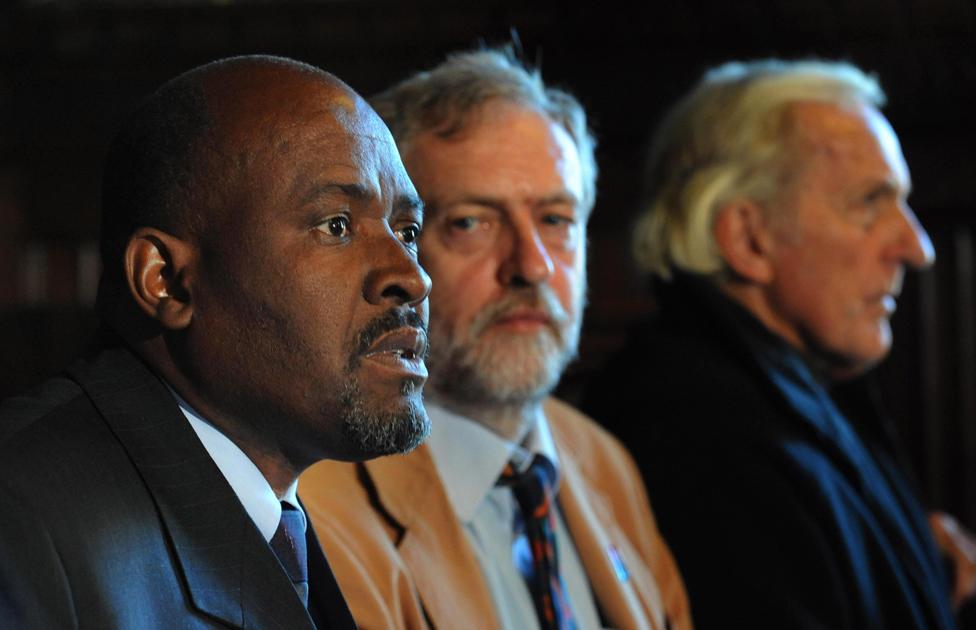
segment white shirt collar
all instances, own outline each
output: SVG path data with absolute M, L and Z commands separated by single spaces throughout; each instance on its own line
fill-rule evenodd
M 297 480 L 287 489 L 284 496 L 279 500 L 265 477 L 245 453 L 232 441 L 212 425 L 202 418 L 191 406 L 170 388 L 183 413 L 206 450 L 224 476 L 236 495 L 266 541 L 270 541 L 277 529 L 281 516 L 281 508 L 280 501 L 285 501 L 294 507 L 305 517 L 297 498 Z
M 542 416 L 526 437 L 524 447 L 504 439 L 474 420 L 453 413 L 427 400 L 425 404 L 432 427 L 427 443 L 455 513 L 462 522 L 469 524 L 481 502 L 493 488 L 506 463 L 511 460 L 529 463 L 534 454 L 539 453 L 549 458 L 558 472 L 559 464 L 554 442 L 546 418 Z

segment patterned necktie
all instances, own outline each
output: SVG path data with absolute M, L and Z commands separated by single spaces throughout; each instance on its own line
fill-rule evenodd
M 569 607 L 564 583 L 559 574 L 555 532 L 554 492 L 556 473 L 554 466 L 545 456 L 537 454 L 528 469 L 519 473 L 511 463 L 507 464 L 498 481 L 498 485 L 510 487 L 519 506 L 531 557 L 531 563 L 516 563 L 526 581 L 532 595 L 541 628 L 548 630 L 568 630 L 576 627 Z
M 307 608 L 309 591 L 308 580 L 307 556 L 304 515 L 297 509 L 286 502 L 282 502 L 281 520 L 277 529 L 270 542 L 271 547 L 283 568 L 292 582 L 297 593 L 303 603 Z

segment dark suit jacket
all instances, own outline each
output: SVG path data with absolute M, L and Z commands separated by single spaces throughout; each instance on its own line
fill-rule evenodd
M 746 311 L 700 280 L 681 276 L 662 296 L 662 313 L 612 361 L 602 381 L 595 386 L 583 407 L 629 444 L 641 468 L 663 534 L 684 577 L 698 629 L 736 627 L 798 629 L 934 629 L 954 627 L 947 581 L 920 504 L 880 431 L 855 431 L 846 409 L 797 353 L 768 331 Z M 864 428 L 876 424 L 863 413 L 872 406 L 861 404 L 858 420 Z
M 162 383 L 130 350 L 115 346 L 71 366 L 64 376 L 46 382 L 33 395 L 7 400 L 0 409 L 0 628 L 176 628 L 231 627 L 296 629 L 314 626 L 274 555 Z M 310 609 L 321 627 L 354 628 L 354 624 L 309 527 Z

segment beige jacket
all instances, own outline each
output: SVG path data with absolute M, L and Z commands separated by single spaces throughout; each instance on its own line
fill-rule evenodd
M 453 511 L 428 449 L 424 445 L 407 455 L 388 457 L 357 464 L 327 461 L 310 468 L 299 481 L 302 502 L 358 625 L 365 630 L 384 630 L 392 628 L 497 629 L 497 617 L 477 560 Z M 672 556 L 658 533 L 640 477 L 629 454 L 616 440 L 589 419 L 562 402 L 550 398 L 545 407 L 560 461 L 561 477 L 558 500 L 601 611 L 610 625 L 620 629 L 690 630 L 691 623 L 685 591 Z M 615 551 L 630 575 L 621 580 L 612 558 Z

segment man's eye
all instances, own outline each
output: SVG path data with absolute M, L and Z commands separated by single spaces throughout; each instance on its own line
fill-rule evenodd
M 885 190 L 877 190 L 866 195 L 863 201 L 864 206 L 875 211 L 878 210 L 893 197 Z
M 400 239 L 404 244 L 411 245 L 416 244 L 421 232 L 420 226 L 416 224 L 411 224 L 399 229 L 398 232 Z
M 449 220 L 449 226 L 453 229 L 464 231 L 470 231 L 476 228 L 480 223 L 478 219 L 472 216 L 463 216 Z
M 460 252 L 469 253 L 479 251 L 494 243 L 503 224 L 496 215 L 491 213 L 471 214 L 460 214 L 448 218 L 442 223 L 443 229 L 442 237 L 448 246 Z
M 571 225 L 575 223 L 575 218 L 558 214 L 547 214 L 542 217 L 542 222 L 547 225 Z
M 561 213 L 548 213 L 540 217 L 540 234 L 546 243 L 553 247 L 557 247 L 567 251 L 575 249 L 578 239 L 579 227 L 575 216 Z
M 349 218 L 344 215 L 335 215 L 328 218 L 317 226 L 317 229 L 335 238 L 344 238 L 349 235 L 350 223 Z

